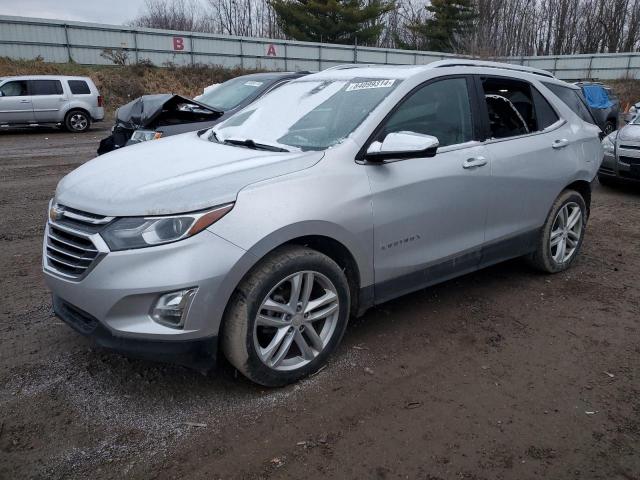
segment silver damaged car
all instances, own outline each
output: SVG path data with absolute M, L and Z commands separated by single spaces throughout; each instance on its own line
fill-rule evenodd
M 267 387 L 292 383 L 318 370 L 340 343 L 349 319 L 376 304 L 510 258 L 526 256 L 534 267 L 549 273 L 564 271 L 575 260 L 582 243 L 589 214 L 591 185 L 604 157 L 598 129 L 580 109 L 579 90 L 540 70 L 489 62 L 450 60 L 423 66 L 340 66 L 290 82 L 211 129 L 145 143 L 95 158 L 61 180 L 50 206 L 43 247 L 43 266 L 57 316 L 103 346 L 149 358 L 179 362 L 206 371 L 220 354 L 248 378 Z

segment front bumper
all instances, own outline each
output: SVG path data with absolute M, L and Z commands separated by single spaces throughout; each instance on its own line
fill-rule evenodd
M 640 150 L 633 150 L 617 148 L 615 155 L 611 154 L 605 154 L 600 168 L 598 172 L 599 175 L 623 180 L 631 182 L 640 182 L 640 173 L 638 165 L 640 165 Z
M 206 230 L 190 238 L 173 243 L 147 248 L 106 253 L 99 259 L 86 276 L 76 280 L 65 278 L 53 271 L 44 260 L 45 281 L 54 296 L 64 303 L 94 319 L 98 324 L 94 332 L 82 332 L 88 335 L 138 341 L 177 342 L 216 338 L 228 299 L 232 293 L 242 272 L 242 264 L 248 261 L 245 251 Z M 197 291 L 190 306 L 182 328 L 172 328 L 155 322 L 150 315 L 152 308 L 161 295 L 169 292 L 196 287 Z M 44 248 L 46 254 L 46 237 Z
M 180 364 L 197 370 L 206 373 L 215 366 L 217 357 L 217 336 L 197 340 L 177 341 L 157 341 L 118 337 L 100 323 L 96 318 L 72 305 L 57 296 L 53 295 L 52 303 L 56 316 L 83 335 L 92 337 L 98 345 L 136 358 Z

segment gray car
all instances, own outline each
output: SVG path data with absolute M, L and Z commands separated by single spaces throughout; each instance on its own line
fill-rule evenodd
M 46 75 L 44 76 L 17 76 L 0 78 L 0 127 L 45 126 L 51 125 L 63 127 L 69 131 L 78 133 L 87 131 L 90 127 L 92 122 L 104 120 L 103 99 L 92 80 L 87 77 L 61 76 Z
M 640 116 L 636 116 L 630 123 L 619 130 L 607 136 L 602 142 L 604 150 L 604 158 L 598 176 L 600 183 L 610 185 L 621 182 L 640 182 Z
M 317 371 L 339 344 L 350 316 L 362 315 L 370 306 L 513 257 L 526 256 L 535 267 L 549 274 L 567 269 L 579 253 L 589 213 L 592 183 L 603 157 L 598 127 L 584 120 L 573 108 L 549 89 L 549 85 L 578 98 L 579 90 L 543 71 L 497 63 L 455 60 L 436 62 L 426 66 L 345 66 L 297 79 L 266 95 L 216 127 L 133 146 L 89 161 L 60 181 L 50 207 L 43 247 L 43 268 L 57 315 L 79 332 L 94 337 L 99 344 L 137 355 L 180 362 L 205 370 L 211 367 L 219 350 L 243 375 L 265 386 L 285 385 Z

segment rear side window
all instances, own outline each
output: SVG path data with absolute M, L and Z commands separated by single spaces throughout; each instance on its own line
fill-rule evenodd
M 536 113 L 536 109 L 531 87 L 529 83 L 513 79 L 501 77 L 481 77 L 489 121 L 491 138 L 505 138 L 527 134 L 540 130 Z
M 80 80 L 69 80 L 68 83 L 72 94 L 76 95 L 81 94 L 91 94 L 90 89 L 86 81 Z
M 535 109 L 537 119 L 538 129 L 542 130 L 552 125 L 559 120 L 559 117 L 547 100 L 535 87 L 531 88 Z
M 571 88 L 549 83 L 545 83 L 543 84 L 564 102 L 567 106 L 583 120 L 589 123 L 596 125 L 596 123 L 586 105 L 580 95 L 579 91 Z
M 59 95 L 63 93 L 62 85 L 59 80 L 31 80 L 31 95 L 37 96 L 38 95 Z

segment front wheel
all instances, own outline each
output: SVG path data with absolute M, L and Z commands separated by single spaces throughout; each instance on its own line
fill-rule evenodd
M 301 246 L 286 246 L 271 253 L 243 280 L 231 300 L 225 315 L 221 340 L 223 352 L 232 365 L 251 380 L 262 385 L 272 387 L 285 385 L 296 381 L 318 370 L 340 342 L 347 324 L 350 308 L 349 287 L 344 273 L 334 261 L 319 252 Z
M 575 259 L 581 247 L 584 236 L 587 218 L 587 209 L 584 199 L 578 192 L 571 190 L 566 190 L 555 201 L 538 238 L 536 251 L 528 258 L 535 268 L 548 273 L 556 273 L 566 270 Z

